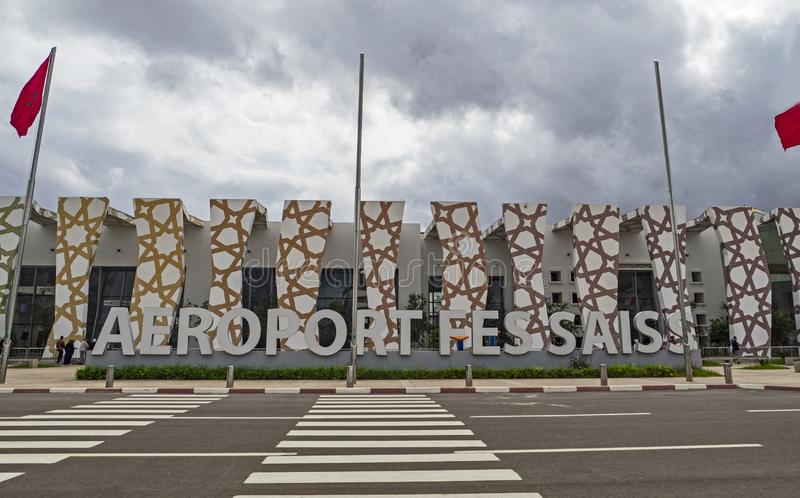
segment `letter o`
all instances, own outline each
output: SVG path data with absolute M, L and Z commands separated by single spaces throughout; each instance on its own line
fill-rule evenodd
M 243 355 L 251 351 L 257 346 L 261 335 L 260 322 L 257 315 L 251 310 L 244 308 L 237 308 L 226 313 L 218 322 L 216 338 L 222 350 L 232 355 Z M 249 334 L 247 340 L 244 344 L 236 346 L 232 344 L 228 332 L 231 322 L 240 318 L 247 322 L 249 327 Z

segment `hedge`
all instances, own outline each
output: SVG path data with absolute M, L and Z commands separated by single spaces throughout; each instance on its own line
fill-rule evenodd
M 226 369 L 222 367 L 188 366 L 171 365 L 167 366 L 124 366 L 115 368 L 114 379 L 123 380 L 224 380 L 226 376 Z M 270 368 L 236 367 L 234 371 L 234 379 L 245 380 L 346 380 L 347 366 L 333 366 L 331 367 L 297 368 Z M 567 378 L 599 378 L 599 368 L 568 368 L 562 367 L 552 368 L 526 367 L 522 368 L 496 369 L 492 368 L 473 368 L 473 377 L 477 379 L 544 379 Z M 358 367 L 356 376 L 361 380 L 424 379 L 464 379 L 464 368 L 430 369 L 393 369 Z M 650 365 L 642 366 L 621 364 L 608 366 L 608 374 L 609 378 L 654 377 L 680 377 L 684 375 L 684 370 L 666 365 Z M 81 380 L 105 380 L 106 367 L 86 366 L 76 370 L 76 379 Z M 717 373 L 700 368 L 694 368 L 694 375 L 698 377 L 720 376 Z

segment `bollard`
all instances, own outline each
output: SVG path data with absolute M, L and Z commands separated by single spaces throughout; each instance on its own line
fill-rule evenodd
M 723 365 L 725 381 L 725 384 L 733 384 L 731 363 L 729 361 L 725 361 Z
M 226 388 L 233 388 L 234 386 L 234 366 L 230 365 L 227 367 L 226 384 Z
M 31 362 L 31 368 L 38 368 L 39 366 L 39 359 L 32 359 Z
M 107 367 L 106 374 L 106 378 L 105 387 L 108 388 L 112 388 L 114 383 L 114 365 L 108 365 Z
M 608 384 L 608 380 L 607 365 L 605 364 L 601 364 L 600 367 L 600 385 L 603 386 L 607 386 Z
M 355 379 L 353 367 L 352 365 L 348 365 L 347 370 L 346 387 L 350 388 L 354 387 L 355 383 Z
M 473 385 L 473 377 L 472 366 L 468 364 L 468 365 L 465 366 L 465 383 L 466 387 L 472 387 Z

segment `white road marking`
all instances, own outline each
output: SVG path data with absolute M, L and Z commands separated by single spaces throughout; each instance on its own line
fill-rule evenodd
M 417 436 L 471 436 L 475 434 L 469 429 L 447 429 L 417 430 L 413 429 L 405 430 L 400 429 L 364 430 L 353 429 L 351 430 L 304 430 L 290 430 L 287 435 L 301 437 L 309 436 L 320 437 L 333 437 L 348 436 L 352 437 L 361 436 L 377 436 L 394 437 Z
M 55 419 L 59 420 L 64 419 L 79 419 L 83 420 L 94 419 L 100 420 L 119 419 L 165 419 L 173 417 L 173 415 L 165 414 L 152 414 L 148 415 L 132 414 L 110 414 L 88 415 L 83 414 L 71 415 L 60 415 L 47 414 L 43 415 L 26 415 L 19 418 L 24 419 L 45 419 L 50 420 Z
M 16 454 L 8 454 L 0 453 L 0 464 L 54 464 L 68 458 L 69 455 L 65 454 L 48 454 L 44 453 Z
M 769 413 L 792 412 L 800 412 L 800 408 L 793 408 L 789 409 L 763 409 L 745 410 L 749 413 Z
M 353 404 L 391 404 L 395 405 L 412 404 L 435 404 L 436 400 L 424 399 L 360 399 L 356 400 L 346 399 L 321 399 L 316 402 L 318 404 L 338 404 L 342 403 Z
M 189 410 L 161 409 L 163 410 L 143 409 L 108 409 L 108 407 L 104 407 L 103 409 L 60 409 L 47 411 L 48 414 L 174 414 L 185 413 Z
M 346 440 L 342 441 L 330 440 L 311 440 L 309 441 L 282 441 L 276 446 L 279 448 L 404 448 L 408 447 L 413 448 L 432 448 L 455 447 L 486 447 L 485 443 L 479 440 Z
M 177 417 L 173 417 L 173 420 L 297 420 L 303 418 L 299 416 L 179 416 Z
M 311 495 L 307 494 L 301 495 L 238 495 L 233 498 L 543 498 L 539 493 L 531 493 L 527 492 L 519 493 L 486 493 L 432 494 L 376 494 L 316 495 Z
M 441 408 L 440 404 L 433 404 L 429 405 L 421 404 L 405 404 L 401 405 L 381 404 L 315 404 L 311 409 L 339 409 L 343 408 L 352 409 L 384 409 L 388 408 L 399 409 L 424 408 Z
M 84 409 L 92 408 L 103 409 L 118 408 L 147 409 L 151 408 L 156 409 L 164 409 L 197 408 L 201 405 L 167 404 L 162 405 L 156 404 L 134 404 L 131 403 L 127 404 L 116 404 L 94 405 L 95 404 L 87 405 L 76 405 L 71 408 Z
M 131 431 L 129 430 L 97 430 L 75 429 L 73 430 L 0 430 L 0 437 L 8 437 L 12 436 L 16 437 L 27 436 L 25 437 L 52 436 L 80 437 L 89 436 L 121 436 Z
M 527 453 L 569 453 L 592 452 L 636 451 L 684 450 L 711 449 L 753 448 L 762 447 L 762 444 L 718 444 L 714 445 L 687 445 L 665 446 L 618 447 L 577 448 L 528 449 L 520 449 L 500 450 L 486 451 L 491 453 L 498 454 Z M 481 452 L 484 450 L 475 450 Z
M 53 420 L 18 420 L 16 421 L 0 421 L 0 427 L 25 427 L 48 426 L 62 426 L 66 427 L 71 426 L 146 426 L 152 424 L 154 421 L 135 421 L 127 420 L 111 421 L 103 420 L 89 421 L 91 420 L 81 421 Z
M 0 473 L 0 482 L 3 482 L 14 478 L 22 475 L 25 473 L 19 472 L 14 472 L 10 473 Z
M 296 455 L 296 453 L 276 452 L 245 452 L 241 453 L 81 453 L 69 454 L 70 457 L 99 457 L 103 458 L 116 457 L 124 458 L 143 457 L 147 458 L 152 457 L 244 457 L 257 457 L 280 456 L 289 456 Z
M 132 394 L 126 398 L 190 398 L 217 399 L 221 399 L 230 396 L 226 394 L 174 394 L 164 393 L 162 394 Z
M 558 418 L 567 417 L 565 418 L 574 417 L 597 417 L 620 416 L 642 416 L 651 415 L 651 412 L 630 412 L 628 413 L 589 413 L 567 414 L 529 414 L 507 415 L 484 415 L 470 416 L 470 418 Z
M 132 400 L 123 399 L 122 400 L 116 399 L 118 400 L 100 401 L 94 403 L 95 405 L 122 404 L 134 404 L 138 405 L 143 404 L 156 404 L 160 405 L 165 404 L 197 405 L 214 403 L 213 401 L 205 400 L 166 400 L 162 399 L 152 400 L 140 400 L 136 399 Z
M 326 414 L 308 414 L 301 417 L 304 419 L 399 419 L 422 418 L 428 419 L 431 418 L 455 418 L 455 415 L 448 413 L 418 414 L 420 413 L 411 413 L 407 414 L 354 414 L 348 415 Z
M 430 421 L 426 420 L 419 421 L 419 420 L 412 421 L 403 420 L 399 421 L 393 421 L 389 422 L 385 421 L 300 421 L 295 426 L 302 427 L 306 426 L 329 427 L 385 427 L 388 425 L 393 427 L 406 426 L 462 426 L 465 424 L 461 421 L 439 420 Z
M 423 394 L 387 394 L 349 395 L 345 394 L 339 395 L 324 394 L 319 396 L 320 399 L 326 399 L 330 398 L 339 399 L 378 399 L 382 398 L 411 399 L 411 398 L 418 399 L 427 399 L 428 397 Z
M 493 453 L 463 452 L 460 453 L 430 453 L 380 454 L 344 455 L 310 455 L 288 456 L 269 456 L 263 460 L 262 464 L 333 464 L 342 463 L 346 464 L 357 463 L 390 463 L 433 462 L 500 461 Z M 486 459 L 486 455 L 491 457 Z
M 424 470 L 380 471 L 292 472 L 254 472 L 246 479 L 245 484 L 295 484 L 318 483 L 379 483 L 402 482 L 464 482 L 487 481 L 515 481 L 523 479 L 512 469 L 474 469 L 470 470 Z
M 37 449 L 74 448 L 91 448 L 103 443 L 103 441 L 40 441 L 0 441 L 0 449 Z
M 383 413 L 388 414 L 393 413 L 397 414 L 418 413 L 442 413 L 448 411 L 444 409 L 329 409 L 325 410 L 317 409 L 312 409 L 307 413 L 314 414 L 322 414 L 326 413 L 330 414 L 345 413 L 351 413 L 355 414 L 362 413 Z

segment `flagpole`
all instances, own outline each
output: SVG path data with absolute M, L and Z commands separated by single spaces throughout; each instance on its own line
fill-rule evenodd
M 56 52 L 56 47 L 52 47 L 50 54 L 46 78 L 33 154 L 28 181 L 22 221 L 21 234 L 12 270 L 12 284 L 6 308 L 6 321 L 4 331 L 4 346 L 2 356 L 0 360 L 0 385 L 5 383 L 6 375 L 12 342 L 11 337 L 17 295 L 22 267 L 24 249 L 27 236 L 27 230 L 33 203 L 35 180 L 43 131 Z
M 360 242 L 360 216 L 361 182 L 361 155 L 362 133 L 363 103 L 364 71 L 364 54 L 362 52 L 360 56 L 357 136 L 356 172 L 354 218 L 354 253 L 352 285 L 352 305 L 351 338 L 350 346 L 351 352 L 351 373 L 347 379 L 347 387 L 353 387 L 357 381 L 356 369 L 357 359 L 357 343 L 356 332 L 358 301 L 359 263 L 361 259 Z
M 654 60 L 654 65 L 658 99 L 666 173 L 670 214 L 674 245 L 674 257 L 676 264 L 678 291 L 678 302 L 680 310 L 685 374 L 687 382 L 693 382 L 693 373 L 689 340 L 689 331 L 685 308 L 683 277 L 681 267 L 681 255 L 678 232 L 679 228 L 676 221 L 675 207 L 673 195 L 671 171 L 666 126 L 659 66 L 659 62 Z M 667 322 L 666 327 L 670 328 Z

